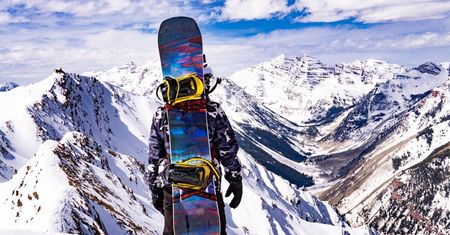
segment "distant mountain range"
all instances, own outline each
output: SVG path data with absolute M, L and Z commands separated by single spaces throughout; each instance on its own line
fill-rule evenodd
M 383 234 L 450 234 L 450 193 L 448 185 L 449 165 L 449 155 L 447 149 L 450 142 L 450 135 L 447 130 L 450 125 L 449 82 L 450 71 L 448 61 L 440 64 L 428 62 L 414 68 L 410 68 L 377 60 L 360 61 L 332 66 L 325 65 L 316 59 L 306 56 L 291 59 L 282 55 L 272 60 L 238 72 L 228 78 L 272 111 L 297 125 L 288 137 L 296 149 L 308 159 L 303 162 L 297 162 L 286 154 L 282 153 L 287 160 L 273 157 L 286 165 L 308 175 L 312 176 L 317 185 L 311 189 L 322 199 L 336 205 L 340 212 L 354 225 L 368 224 Z M 256 133 L 255 138 L 262 137 Z

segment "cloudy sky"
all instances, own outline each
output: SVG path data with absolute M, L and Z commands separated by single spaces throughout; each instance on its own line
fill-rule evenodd
M 0 5 L 0 82 L 11 81 L 23 84 L 39 81 L 48 76 L 53 68 L 60 67 L 69 72 L 80 72 L 105 69 L 131 61 L 142 63 L 158 58 L 156 34 L 161 21 L 167 18 L 182 15 L 195 18 L 200 24 L 208 60 L 216 74 L 225 75 L 284 53 L 290 56 L 311 55 L 329 64 L 372 58 L 413 66 L 428 61 L 450 61 L 450 1 L 432 0 L 373 0 L 369 1 L 351 0 L 230 0 L 221 1 L 207 0 L 168 0 L 164 1 L 146 0 L 32 0 L 1 0 Z

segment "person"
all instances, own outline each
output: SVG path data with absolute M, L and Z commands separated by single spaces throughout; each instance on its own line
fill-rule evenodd
M 233 198 L 229 205 L 232 208 L 237 208 L 240 203 L 242 196 L 242 188 L 241 165 L 237 157 L 238 147 L 234 132 L 229 122 L 225 113 L 218 103 L 211 101 L 207 97 L 206 111 L 207 109 L 207 122 L 209 133 L 210 151 L 212 159 L 212 163 L 221 173 L 219 163 L 224 167 L 225 174 L 225 178 L 230 184 L 225 195 L 227 197 L 233 194 Z M 149 165 L 150 173 L 149 182 L 152 195 L 152 203 L 156 209 L 160 211 L 164 216 L 164 234 L 174 234 L 173 229 L 172 190 L 170 184 L 164 183 L 168 181 L 163 179 L 166 173 L 161 171 L 167 170 L 170 163 L 170 148 L 167 117 L 167 111 L 163 106 L 158 108 L 152 120 L 149 141 Z M 216 191 L 221 227 L 221 234 L 226 234 L 226 222 L 223 197 L 220 190 L 220 182 L 216 186 Z M 205 82 L 208 90 L 209 84 L 209 79 L 212 75 L 209 73 L 205 73 Z

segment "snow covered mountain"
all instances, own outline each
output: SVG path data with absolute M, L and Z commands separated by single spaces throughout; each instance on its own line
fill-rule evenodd
M 327 122 L 340 113 L 352 106 L 373 88 L 376 83 L 385 81 L 391 78 L 393 74 L 400 72 L 405 69 L 398 65 L 373 60 L 365 61 L 356 61 L 350 64 L 342 64 L 331 67 L 323 64 L 316 59 L 308 56 L 289 58 L 284 55 L 280 55 L 272 60 L 235 73 L 229 77 L 235 83 L 272 110 L 286 118 L 298 124 L 319 123 Z
M 450 106 L 447 102 L 449 95 L 449 62 L 437 64 L 428 62 L 414 68 L 409 68 L 374 60 L 358 61 L 348 64 L 339 64 L 332 67 L 324 65 L 317 60 L 307 56 L 292 58 L 281 56 L 271 61 L 262 63 L 234 74 L 229 77 L 247 91 L 253 97 L 260 100 L 273 111 L 299 125 L 301 134 L 294 139 L 302 152 L 308 153 L 306 162 L 291 166 L 313 176 L 316 183 L 325 183 L 325 187 L 313 190 L 319 193 L 320 198 L 338 206 L 339 211 L 354 225 L 370 224 L 383 234 L 445 234 L 450 233 L 449 207 L 450 195 L 447 184 L 449 154 L 446 150 L 450 139 L 448 132 Z
M 107 70 L 87 72 L 82 75 L 95 77 L 100 80 L 111 84 L 115 86 L 120 87 L 125 90 L 135 94 L 151 96 L 152 98 L 155 97 L 153 92 L 160 83 L 160 79 L 162 75 L 159 59 L 155 59 L 143 65 L 138 65 L 133 62 L 128 63 L 121 66 L 117 66 L 111 69 Z
M 8 91 L 18 86 L 19 86 L 19 85 L 13 82 L 9 82 L 5 83 L 0 83 L 0 92 Z
M 401 231 L 405 233 L 448 233 L 450 227 L 448 202 L 450 193 L 445 185 L 448 174 L 448 163 L 449 155 L 445 150 L 450 140 L 447 129 L 449 125 L 450 105 L 446 102 L 449 95 L 449 83 L 446 71 L 436 73 L 438 66 L 433 66 L 433 70 L 421 71 L 422 78 L 411 77 L 398 83 L 396 87 L 408 87 L 408 85 L 416 84 L 401 92 L 397 92 L 397 97 L 401 96 L 402 105 L 398 99 L 399 108 L 389 108 L 395 99 L 388 93 L 392 88 L 382 91 L 385 96 L 383 103 L 387 104 L 383 111 L 398 110 L 383 117 L 383 121 L 374 128 L 375 140 L 362 152 L 352 168 L 352 172 L 323 194 L 322 197 L 338 205 L 340 209 L 354 224 L 370 222 L 373 226 L 386 233 L 397 233 Z M 331 195 L 335 192 L 339 192 L 346 197 Z M 419 69 L 411 71 L 414 75 L 418 73 Z M 419 83 L 422 79 L 426 80 Z
M 120 154 L 110 149 L 105 149 L 80 132 L 67 132 L 60 141 L 48 140 L 41 145 L 36 153 L 24 167 L 9 181 L 1 185 L 3 193 L 0 197 L 2 212 L 0 216 L 3 229 L 27 229 L 37 231 L 94 234 L 156 234 L 162 221 L 158 213 L 147 200 L 148 190 L 143 179 L 144 165 L 132 157 Z
M 133 95 L 109 85 L 100 83 L 94 79 L 73 74 L 55 73 L 52 76 L 38 83 L 25 86 L 21 86 L 7 92 L 0 93 L 0 106 L 2 110 L 9 110 L 0 116 L 1 144 L 2 148 L 1 155 L 2 165 L 9 169 L 13 168 L 17 170 L 24 165 L 38 149 L 41 144 L 47 139 L 60 140 L 68 131 L 78 131 L 83 132 L 102 144 L 126 154 L 141 157 L 140 161 L 145 162 L 146 140 L 145 133 L 149 128 L 151 118 L 144 114 L 157 107 L 156 102 L 149 100 L 144 97 Z M 7 176 L 0 178 L 2 181 L 11 178 Z
M 150 67 L 143 68 L 131 64 L 116 68 L 108 76 L 99 71 L 96 77 L 65 73 L 58 69 L 48 78 L 38 83 L 19 87 L 0 94 L 0 109 L 9 111 L 0 115 L 0 203 L 0 228 L 5 231 L 23 230 L 38 232 L 54 232 L 92 234 L 161 234 L 163 217 L 153 207 L 149 201 L 150 193 L 145 177 L 146 172 L 147 142 L 151 115 L 159 104 L 152 95 L 152 90 L 136 89 L 144 84 L 153 84 L 160 76 L 154 77 L 154 70 Z M 367 226 L 355 229 L 348 226 L 329 204 L 320 201 L 310 193 L 304 191 L 272 171 L 280 164 L 288 153 L 297 153 L 300 157 L 300 150 L 294 146 L 294 134 L 279 138 L 278 142 L 285 145 L 265 145 L 266 141 L 277 137 L 276 133 L 288 133 L 298 127 L 252 99 L 242 89 L 240 95 L 246 97 L 243 115 L 233 109 L 240 107 L 224 104 L 237 129 L 243 147 L 238 156 L 244 165 L 244 196 L 241 206 L 235 210 L 226 209 L 229 234 L 370 234 Z M 266 131 L 267 137 L 257 139 L 258 133 L 248 135 L 241 122 L 246 123 L 256 131 Z M 231 81 L 218 93 L 221 97 L 230 96 L 231 89 L 238 89 Z M 134 79 L 126 74 L 134 74 L 141 80 L 130 84 L 126 79 Z M 293 176 L 304 176 L 292 167 Z M 280 163 L 273 163 L 272 156 L 280 159 Z M 249 151 L 254 145 L 258 148 Z

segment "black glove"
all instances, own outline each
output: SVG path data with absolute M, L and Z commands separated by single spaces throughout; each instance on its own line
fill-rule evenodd
M 156 186 L 152 186 L 151 188 L 152 196 L 152 203 L 155 208 L 163 214 L 164 214 L 163 203 L 163 197 L 164 197 L 163 193 L 163 189 Z
M 240 175 L 234 176 L 231 175 L 233 174 L 226 174 L 225 177 L 230 184 L 226 192 L 225 197 L 227 197 L 231 195 L 232 192 L 234 196 L 232 200 L 229 205 L 232 208 L 237 208 L 241 202 L 243 190 L 242 189 L 242 178 Z

